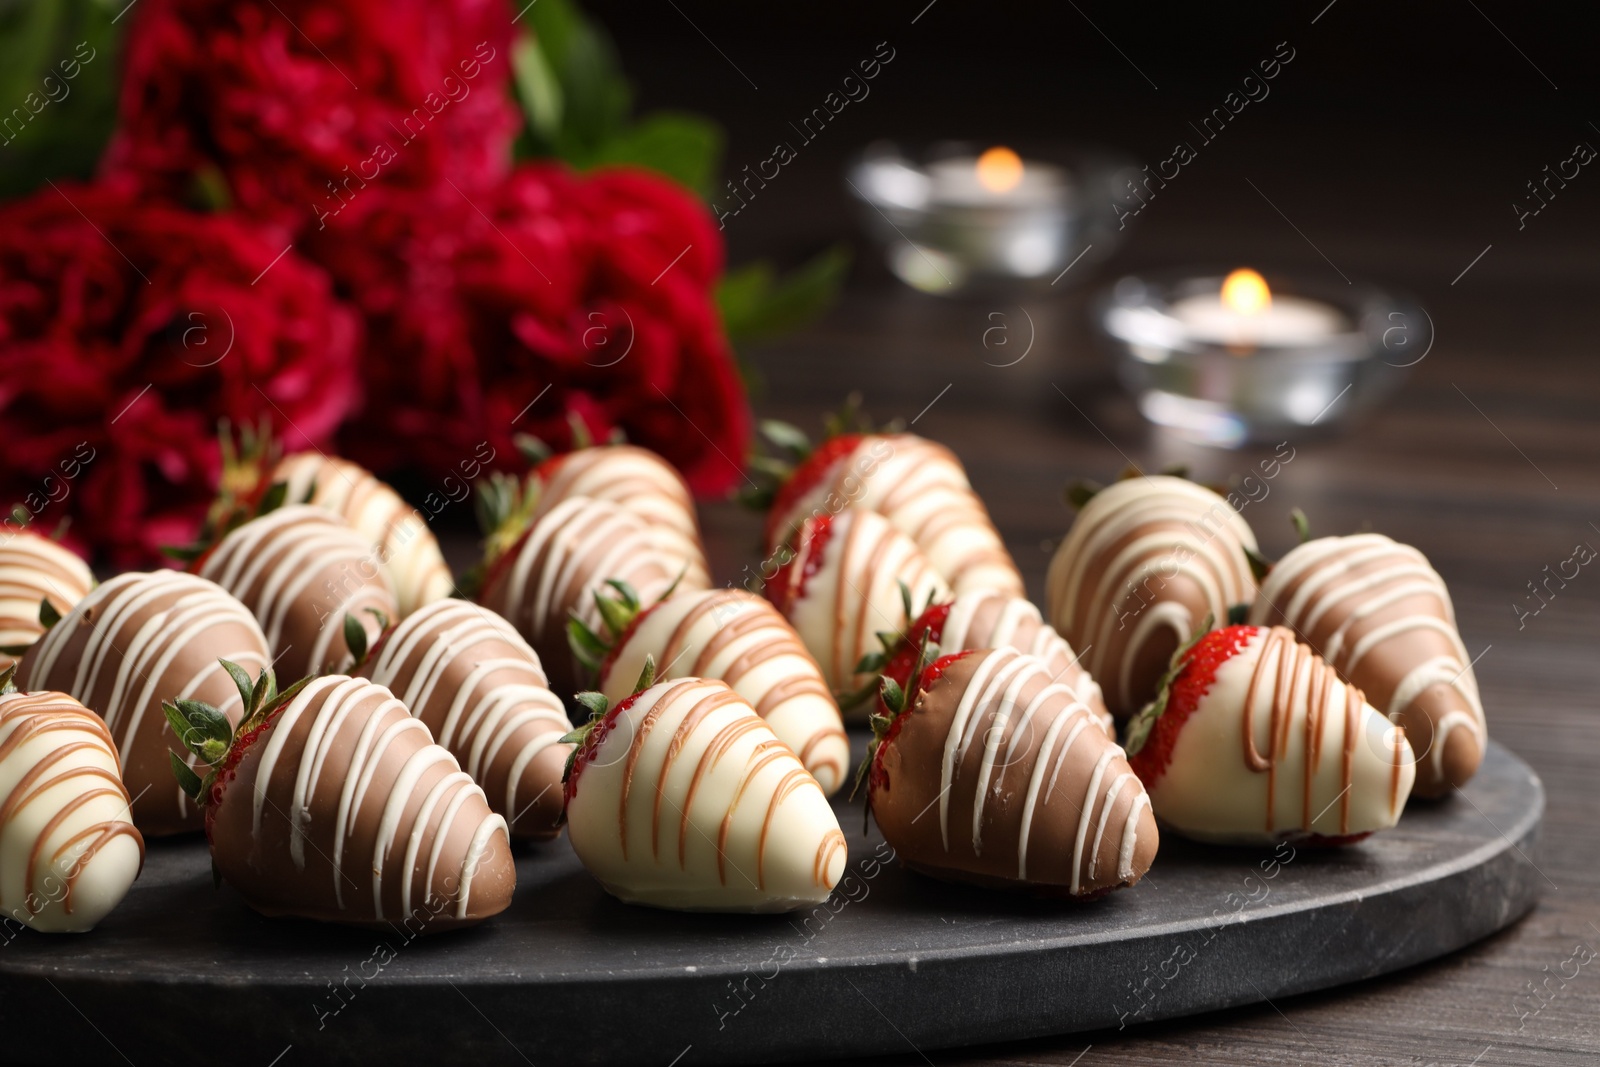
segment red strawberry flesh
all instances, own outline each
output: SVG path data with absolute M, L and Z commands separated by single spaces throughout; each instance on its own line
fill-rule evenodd
M 789 544 L 789 556 L 764 588 L 767 596 L 780 613 L 788 617 L 792 605 L 804 595 L 807 583 L 820 569 L 824 560 L 826 545 L 832 534 L 833 516 L 825 514 L 806 520 Z M 796 565 L 801 565 L 802 570 L 796 575 Z
M 798 465 L 779 488 L 769 509 L 766 522 L 765 542 L 771 549 L 787 531 L 779 527 L 786 520 L 793 520 L 789 514 L 802 497 L 823 482 L 837 463 L 853 452 L 863 439 L 863 434 L 849 433 L 829 438 L 820 443 L 809 456 Z
M 643 690 L 627 697 L 608 710 L 597 725 L 591 730 L 579 748 L 564 786 L 564 805 L 569 805 L 576 792 L 579 776 L 584 768 L 596 753 L 614 727 L 617 718 L 632 706 L 647 690 Z
M 1239 653 L 1261 629 L 1253 626 L 1237 625 L 1210 632 L 1185 653 L 1180 671 L 1172 683 L 1165 709 L 1155 722 L 1143 746 L 1128 762 L 1147 789 L 1153 788 L 1169 766 L 1176 740 L 1184 724 L 1215 683 L 1217 671 L 1223 663 Z
M 914 705 L 909 701 L 900 713 L 895 715 L 887 731 L 877 744 L 869 777 L 869 804 L 872 792 L 888 785 L 888 773 L 882 766 L 884 756 L 905 723 L 914 712 Z M 919 677 L 916 687 L 917 692 L 924 692 L 943 675 L 950 665 L 967 656 L 974 654 L 978 650 L 965 650 L 943 656 L 927 666 Z

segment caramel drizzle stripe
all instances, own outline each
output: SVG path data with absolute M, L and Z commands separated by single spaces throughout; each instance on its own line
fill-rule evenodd
M 744 772 L 720 826 L 716 845 L 719 883 L 725 886 L 727 883 L 725 869 L 727 839 L 734 816 L 748 786 L 767 765 L 792 754 L 785 746 L 775 738 L 758 744 L 747 760 Z
M 772 819 L 777 809 L 793 791 L 807 784 L 816 787 L 815 779 L 802 767 L 796 766 L 788 772 L 775 789 L 768 804 L 758 838 L 757 857 L 757 890 L 764 890 L 764 858 L 766 842 Z M 785 745 L 785 753 L 791 756 Z
M 686 869 L 686 847 L 690 816 L 695 795 L 704 775 L 718 763 L 732 745 L 748 734 L 763 729 L 760 719 L 742 717 L 722 727 L 702 752 L 686 792 L 680 815 L 678 854 L 680 869 Z
M 1322 736 L 1336 683 L 1344 687 L 1345 717 L 1341 758 L 1340 834 L 1348 833 L 1357 731 L 1365 697 L 1355 686 L 1339 681 L 1333 669 L 1297 640 L 1292 631 L 1283 627 L 1269 628 L 1247 687 L 1242 720 L 1243 759 L 1250 770 L 1267 774 L 1266 831 L 1272 833 L 1275 825 L 1276 769 L 1286 755 L 1294 709 L 1302 698 L 1299 689 L 1301 673 L 1306 675 L 1303 724 L 1306 753 L 1302 827 L 1307 833 L 1313 830 L 1311 810 L 1312 779 L 1322 755 Z M 1264 756 L 1255 745 L 1255 708 L 1258 693 L 1262 692 L 1268 661 L 1273 663 L 1268 728 L 1270 751 Z M 1392 792 L 1398 796 L 1398 770 L 1392 780 Z
M 92 824 L 67 839 L 51 858 L 52 865 L 58 864 L 62 857 L 81 841 L 93 837 L 93 841 L 76 858 L 66 876 L 66 887 L 62 897 L 63 913 L 70 915 L 73 909 L 72 893 L 78 879 L 98 852 L 117 837 L 129 835 L 138 845 L 140 856 L 139 870 L 142 871 L 145 853 L 143 838 L 131 822 L 116 820 Z M 73 800 L 46 825 L 38 839 L 40 843 L 69 815 L 79 807 L 100 796 L 126 798 L 119 780 L 116 788 L 101 788 L 90 791 Z M 28 870 L 28 885 L 32 885 L 35 856 L 31 855 Z M 36 842 L 35 854 L 39 846 Z
M 832 768 L 842 777 L 846 769 L 844 763 L 838 758 L 830 758 L 823 762 L 813 764 L 813 751 L 816 747 L 833 739 L 848 739 L 848 735 L 842 727 L 828 727 L 814 732 L 798 755 L 801 763 L 814 773 L 824 768 Z
M 668 777 L 673 765 L 693 734 L 707 717 L 720 708 L 741 702 L 737 694 L 729 689 L 719 688 L 697 700 L 680 721 L 669 741 L 657 774 L 652 809 L 651 836 L 653 857 L 659 859 L 660 812 Z M 677 694 L 662 696 L 664 701 L 675 702 Z M 684 817 L 686 826 L 687 816 L 685 812 Z
M 639 721 L 632 739 L 624 769 L 619 799 L 619 829 L 622 857 L 625 861 L 628 856 L 628 801 L 635 771 L 646 740 L 664 711 L 683 687 L 695 685 L 694 679 L 684 679 L 673 683 L 671 687 L 659 695 Z
M 847 848 L 843 833 L 837 829 L 830 829 L 819 846 L 814 866 L 813 880 L 816 885 L 823 888 L 827 887 L 826 876 L 833 852 Z
M 119 779 L 100 768 L 82 767 L 69 770 L 39 784 L 37 788 L 24 799 L 21 807 L 53 786 L 83 777 L 104 779 L 109 785 L 83 789 L 50 817 L 35 837 L 25 870 L 25 885 L 31 889 L 34 884 L 38 865 L 44 844 L 51 834 L 76 811 L 99 797 L 108 796 L 127 804 L 127 795 Z M 52 856 L 52 861 L 60 857 L 65 848 L 83 835 L 81 831 Z M 68 879 L 69 889 L 81 869 L 79 863 Z M 86 829 L 90 832 L 97 832 L 107 824 L 101 822 Z M 142 864 L 143 849 L 142 840 L 140 847 Z M 68 905 L 65 909 L 69 914 L 71 909 Z

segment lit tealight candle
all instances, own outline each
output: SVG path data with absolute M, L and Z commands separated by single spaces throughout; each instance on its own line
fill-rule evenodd
M 1254 270 L 1242 269 L 1230 272 L 1217 294 L 1196 294 L 1172 302 L 1167 313 L 1182 326 L 1189 340 L 1247 349 L 1255 346 L 1284 347 L 1312 344 L 1348 331 L 1350 325 L 1343 314 L 1328 304 L 1304 298 L 1272 294 L 1264 278 Z
M 967 206 L 1003 205 L 1008 206 L 1028 206 L 1060 203 L 1066 186 L 1062 169 L 1049 164 L 1025 161 L 1012 149 L 996 145 L 976 157 L 957 157 L 936 161 L 928 167 L 932 199 L 941 204 Z

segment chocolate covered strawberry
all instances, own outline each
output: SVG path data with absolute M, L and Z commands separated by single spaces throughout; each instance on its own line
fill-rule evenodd
M 847 865 L 846 843 L 833 812 L 814 778 L 744 699 L 723 682 L 692 677 L 654 683 L 654 662 L 649 657 L 632 694 L 612 706 L 599 692 L 579 695 L 593 717 L 569 738 L 578 746 L 569 764 L 565 788 L 569 840 L 582 862 L 609 892 L 626 902 L 679 910 L 784 912 L 826 901 Z
M 887 678 L 882 685 L 889 714 L 873 716 L 874 737 L 865 766 L 870 811 L 888 843 L 908 866 L 938 878 L 1084 898 L 1137 882 L 1148 869 L 1158 846 L 1158 833 L 1145 792 L 1116 744 L 1105 735 L 1091 709 L 1056 680 L 1046 662 L 1013 649 L 963 651 L 934 659 L 937 649 L 924 641 L 906 690 Z
M 1475 773 L 1487 748 L 1487 725 L 1469 654 L 1457 629 L 1451 598 L 1445 583 L 1420 551 L 1376 533 L 1308 540 L 1285 555 L 1266 575 L 1251 613 L 1251 622 L 1285 624 L 1355 685 L 1361 688 L 1390 720 L 1401 725 L 1419 755 L 1414 791 L 1421 796 L 1440 796 L 1464 784 Z
M 281 456 L 269 428 L 242 427 L 237 443 L 225 425 L 219 441 L 224 461 L 218 498 L 208 518 L 201 546 L 215 543 L 227 531 L 264 511 L 260 505 L 269 492 L 291 502 L 309 504 L 338 514 L 369 541 L 374 555 L 394 587 L 400 618 L 427 603 L 452 595 L 454 581 L 427 519 L 386 483 L 356 463 L 313 450 Z M 447 478 L 440 492 L 431 492 L 424 503 L 434 515 L 451 500 L 465 499 L 469 483 L 489 457 L 479 455 L 462 460 L 462 478 Z
M 662 549 L 647 522 L 614 502 L 576 495 L 560 502 L 509 539 L 489 538 L 482 578 L 476 581 L 476 599 L 508 620 L 536 651 L 554 691 L 568 696 L 580 687 L 581 670 L 568 646 L 568 620 L 575 615 L 592 631 L 603 625 L 595 594 L 610 591 L 609 581 L 621 582 L 634 589 L 642 603 L 653 603 L 674 588 L 693 589 L 684 559 Z
M 75 554 L 55 541 L 27 530 L 0 525 L 0 669 L 9 665 L 46 631 L 45 620 L 64 616 L 95 586 L 94 578 L 87 564 Z
M 949 653 L 975 649 L 1012 648 L 1044 660 L 1055 682 L 1067 686 L 1093 713 L 1106 735 L 1115 740 L 1115 724 L 1104 703 L 1100 687 L 1089 674 L 1070 645 L 1043 620 L 1038 608 L 1024 599 L 990 591 L 960 593 L 951 601 L 931 605 L 920 614 L 900 640 L 893 643 L 881 654 L 870 655 L 863 664 L 868 670 L 879 669 L 901 687 L 908 687 L 917 651 L 924 639 Z
M 1178 477 L 1157 475 L 1128 478 L 1098 491 L 1086 502 L 1052 560 L 1048 572 L 1048 617 L 1057 631 L 1084 655 L 1085 665 L 1103 688 L 1108 709 L 1121 721 L 1135 713 L 1152 698 L 1173 652 L 1197 635 L 1202 619 L 1226 620 L 1234 610 L 1244 611 L 1257 592 L 1251 562 L 1256 545 L 1252 530 L 1228 500 L 1207 488 Z
M 558 742 L 571 729 L 561 699 L 551 691 L 537 654 L 508 622 L 486 607 L 451 598 L 425 605 L 385 634 L 357 672 L 390 689 L 483 788 L 493 809 L 505 817 L 515 839 L 547 839 L 560 832 L 561 774 L 571 748 Z
M 959 460 L 948 448 L 913 434 L 840 432 L 813 448 L 799 429 L 770 421 L 762 425 L 767 436 L 786 453 L 789 463 L 764 457 L 757 468 L 778 481 L 776 488 L 753 499 L 767 505 L 766 548 L 769 553 L 789 539 L 808 518 L 859 509 L 877 512 L 914 541 L 939 574 L 956 591 L 990 589 L 1021 597 L 1024 591 L 1022 580 L 982 501 L 977 497 Z
M 860 666 L 863 658 L 881 647 L 880 633 L 901 634 L 924 605 L 951 597 L 949 588 L 914 542 L 873 511 L 847 510 L 837 515 L 815 516 L 805 521 L 779 557 L 785 560 L 765 589 L 767 596 L 794 628 L 836 692 L 858 692 L 870 674 Z
M 142 868 L 145 841 L 130 820 L 128 792 L 122 781 L 116 750 L 106 723 L 67 694 L 56 692 L 19 692 L 10 685 L 13 667 L 0 670 L 0 919 L 15 921 L 44 932 L 82 932 L 92 928 L 123 899 Z
M 664 681 L 688 676 L 723 680 L 751 704 L 777 736 L 790 747 L 828 795 L 840 788 L 848 773 L 849 747 L 837 703 L 819 667 L 791 626 L 768 602 L 747 592 L 733 589 L 678 592 L 654 605 L 642 605 L 633 589 L 617 582 L 614 593 L 599 595 L 604 632 L 595 632 L 576 619 L 569 623 L 575 654 L 595 671 L 596 687 L 612 702 L 626 698 L 649 656 L 663 666 L 657 677 Z
M 641 447 L 620 443 L 590 445 L 553 456 L 542 455 L 538 443 L 522 438 L 523 449 L 540 459 L 529 474 L 526 491 L 536 502 L 530 514 L 533 522 L 572 497 L 586 497 L 613 502 L 645 522 L 657 547 L 681 563 L 685 572 L 685 588 L 704 588 L 711 583 L 692 495 L 681 474 L 661 456 Z
M 226 661 L 247 713 L 236 729 L 220 711 L 199 701 L 182 700 L 162 705 L 168 722 L 207 770 L 203 778 L 174 753 L 171 768 L 185 792 L 203 806 L 214 869 L 258 912 L 418 933 L 474 924 L 505 909 L 516 883 L 505 819 L 491 811 L 483 792 L 388 689 L 367 680 L 332 675 L 309 678 L 280 693 L 269 669 L 252 681 L 244 670 Z
M 1367 704 L 1360 690 L 1338 678 L 1334 670 L 1287 629 L 1239 625 L 1209 632 L 1178 652 L 1155 700 L 1130 723 L 1127 742 L 1131 766 L 1144 782 L 1157 816 L 1172 830 L 1197 840 L 1243 844 L 1307 838 L 1342 844 L 1396 824 L 1413 785 L 1415 759 L 1404 732 Z

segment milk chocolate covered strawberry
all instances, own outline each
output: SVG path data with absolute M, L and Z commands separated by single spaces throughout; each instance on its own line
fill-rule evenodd
M 234 528 L 196 561 L 199 574 L 218 583 L 251 609 L 260 623 L 274 654 L 276 667 L 288 678 L 349 669 L 356 659 L 346 640 L 346 618 L 356 619 L 370 644 L 399 612 L 391 582 L 369 540 L 333 512 L 307 505 L 286 505 L 271 510 Z
M 359 465 L 315 452 L 303 452 L 284 456 L 273 468 L 268 479 L 287 484 L 287 499 L 324 508 L 342 517 L 367 540 L 394 588 L 399 616 L 403 618 L 424 605 L 449 597 L 454 589 L 453 578 L 434 535 L 421 512 L 407 504 L 393 488 Z
M 129 794 L 121 779 L 115 747 L 103 721 L 65 693 L 52 692 L 21 693 L 10 687 L 11 667 L 0 672 L 0 917 L 46 932 L 79 932 L 91 929 L 122 900 L 140 872 L 145 851 L 142 837 L 129 818 Z
M 1105 735 L 1091 710 L 1072 690 L 1054 680 L 1047 663 L 1013 649 L 971 650 L 933 659 L 936 649 L 924 642 L 908 689 L 885 679 L 885 698 L 891 714 L 873 716 L 874 738 L 865 767 L 870 810 L 886 840 L 909 867 L 943 879 L 1077 897 L 1093 896 L 1139 881 L 1158 849 L 1158 833 L 1145 792 L 1117 745 Z
M 603 635 L 572 621 L 575 654 L 595 668 L 598 688 L 611 702 L 626 698 L 649 656 L 663 666 L 657 677 L 664 681 L 688 676 L 723 680 L 746 700 L 798 757 L 828 795 L 836 791 L 846 779 L 850 749 L 837 704 L 818 666 L 791 626 L 767 601 L 738 589 L 681 592 L 648 607 L 625 585 L 610 595 L 602 595 Z
M 1157 816 L 1176 833 L 1203 841 L 1249 844 L 1308 838 L 1328 843 L 1347 843 L 1396 824 L 1413 785 L 1415 760 L 1404 730 L 1393 726 L 1311 649 L 1284 627 L 1232 626 L 1206 634 L 1178 653 L 1156 699 L 1130 723 L 1128 741 L 1132 767 L 1144 782 Z
M 686 590 L 696 588 L 688 578 L 683 560 L 661 549 L 647 522 L 617 504 L 588 497 L 571 497 L 546 512 L 508 543 L 497 545 L 492 537 L 485 571 L 476 598 L 512 623 L 535 649 L 555 691 L 568 695 L 579 687 L 579 671 L 568 645 L 567 622 L 573 614 L 593 631 L 602 624 L 594 594 L 608 590 L 607 580 L 622 581 L 635 590 L 642 603 L 652 603 L 674 587 Z
M 506 818 L 513 839 L 547 839 L 559 832 L 562 807 L 561 775 L 571 748 L 559 740 L 572 729 L 561 701 L 549 688 L 537 654 L 508 622 L 486 607 L 453 598 L 425 605 L 387 633 L 358 672 L 391 690 L 483 788 L 491 807 Z
M 902 639 L 889 646 L 882 656 L 869 657 L 867 666 L 877 668 L 903 688 L 910 684 L 912 669 L 924 638 L 947 654 L 974 649 L 1013 648 L 1045 661 L 1053 681 L 1068 687 L 1093 713 L 1106 735 L 1115 741 L 1115 724 L 1104 703 L 1101 688 L 1083 667 L 1079 656 L 1061 636 L 1043 620 L 1038 608 L 1024 599 L 990 591 L 960 593 L 951 601 L 931 605 L 917 617 Z
M 836 692 L 857 691 L 870 675 L 861 665 L 862 658 L 882 647 L 878 634 L 901 634 L 924 605 L 951 597 L 949 588 L 914 542 L 882 516 L 867 510 L 847 510 L 839 514 L 807 518 L 780 556 L 786 560 L 766 587 L 766 595 L 792 625 Z
M 54 541 L 31 531 L 0 526 L 0 669 L 11 664 L 46 630 L 40 614 L 43 609 L 46 618 L 64 616 L 94 587 L 94 578 L 86 563 L 72 552 Z M 48 602 L 49 608 L 41 609 L 41 602 Z
M 618 443 L 593 445 L 542 459 L 529 474 L 529 492 L 537 501 L 531 516 L 535 520 L 572 497 L 588 497 L 612 502 L 645 521 L 658 548 L 684 565 L 686 588 L 704 588 L 711 583 L 693 499 L 680 473 L 658 454 L 636 446 Z
M 1173 653 L 1194 636 L 1203 619 L 1227 620 L 1231 610 L 1252 600 L 1256 589 L 1250 558 L 1256 547 L 1254 535 L 1239 513 L 1221 495 L 1181 478 L 1158 475 L 1125 479 L 1095 493 L 1083 507 L 1052 560 L 1048 574 L 1048 617 L 1061 636 L 1082 652 L 1087 668 L 1103 688 L 1108 709 L 1121 721 L 1150 701 Z
M 163 705 L 168 721 L 207 769 L 204 779 L 174 755 L 171 767 L 185 791 L 203 806 L 215 871 L 258 912 L 385 929 L 399 925 L 431 932 L 477 923 L 508 906 L 515 880 L 505 819 L 491 811 L 482 791 L 388 689 L 366 680 L 332 675 L 308 679 L 279 694 L 270 670 L 252 680 L 235 664 L 223 664 L 234 677 L 247 714 L 237 729 L 214 707 L 189 699 Z
M 786 541 L 807 518 L 855 508 L 878 512 L 913 541 L 955 591 L 990 589 L 1021 597 L 1023 582 L 982 501 L 972 489 L 963 465 L 948 448 L 911 433 L 838 433 L 813 449 L 801 432 L 782 423 L 763 423 L 765 433 L 788 453 L 794 467 L 768 461 L 763 468 L 780 478 L 767 511 L 766 538 L 768 553 Z
M 160 711 L 165 698 L 196 699 L 215 705 L 232 722 L 244 715 L 237 691 L 218 658 L 226 658 L 254 671 L 266 667 L 271 659 L 265 635 L 248 609 L 216 584 L 188 573 L 162 572 L 120 574 L 97 587 L 29 649 L 18 667 L 17 682 L 25 690 L 60 690 L 103 717 L 119 752 L 123 779 L 133 796 L 132 819 L 146 837 L 200 829 L 199 811 L 172 780 L 168 756 L 175 752 L 187 754 Z
M 242 426 L 237 442 L 226 423 L 218 441 L 224 461 L 219 491 L 197 549 L 174 553 L 187 556 L 207 548 L 239 524 L 270 509 L 262 505 L 267 499 L 312 505 L 336 513 L 370 542 L 372 553 L 394 587 L 400 616 L 451 594 L 455 585 L 438 543 L 422 513 L 405 502 L 395 490 L 361 465 L 314 450 L 281 456 L 270 426 Z M 465 499 L 470 480 L 493 455 L 480 452 L 461 462 L 462 478 L 448 477 L 439 492 L 430 493 L 424 503 L 434 515 L 452 499 Z
M 1443 581 L 1420 551 L 1376 533 L 1310 540 L 1292 550 L 1266 575 L 1251 613 L 1252 623 L 1288 625 L 1394 722 L 1402 726 L 1419 755 L 1414 792 L 1437 797 L 1467 782 L 1477 770 L 1487 746 L 1486 722 L 1470 658 L 1457 629 L 1450 595 Z
M 681 910 L 783 912 L 826 901 L 846 866 L 846 842 L 818 783 L 738 692 L 719 681 L 686 677 L 653 685 L 653 660 L 638 681 L 636 692 L 612 706 L 597 692 L 579 697 L 594 717 L 572 736 L 578 744 L 566 781 L 567 830 L 577 856 L 610 893 L 627 902 Z

